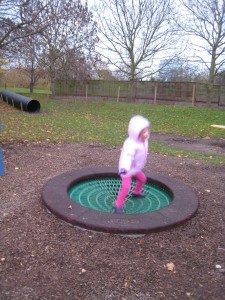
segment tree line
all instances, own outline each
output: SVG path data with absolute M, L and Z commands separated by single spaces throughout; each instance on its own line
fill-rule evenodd
M 98 41 L 96 23 L 93 19 L 93 14 L 89 11 L 87 3 L 82 4 L 80 0 L 73 1 L 69 0 L 53 0 L 49 1 L 35 0 L 2 0 L 0 4 L 0 47 L 1 59 L 9 62 L 13 67 L 25 71 L 29 74 L 31 93 L 39 77 L 46 77 L 53 84 L 55 80 L 62 79 L 84 79 L 92 75 L 93 67 L 97 60 L 97 55 L 95 52 L 95 46 Z
M 31 92 L 40 77 L 46 77 L 53 85 L 56 80 L 68 81 L 72 80 L 101 79 L 146 80 L 203 80 L 209 83 L 209 95 L 211 87 L 214 83 L 225 83 L 225 0 L 105 0 L 97 1 L 94 7 L 89 7 L 87 1 L 71 0 L 0 0 L 0 66 L 9 63 L 12 67 L 21 69 L 29 75 Z

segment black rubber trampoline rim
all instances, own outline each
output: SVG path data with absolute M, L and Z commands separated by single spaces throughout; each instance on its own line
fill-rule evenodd
M 147 177 L 148 182 L 164 188 L 171 192 L 173 200 L 170 204 L 158 210 L 140 214 L 119 214 L 109 213 L 91 209 L 80 205 L 71 199 L 68 194 L 68 189 L 73 186 L 76 182 L 92 178 L 107 177 L 118 177 L 117 172 L 117 168 L 87 168 L 61 174 L 51 179 L 44 185 L 42 193 L 42 201 L 48 210 L 61 219 L 71 224 L 85 229 L 107 233 L 120 234 L 143 234 L 165 230 L 185 222 L 196 214 L 199 205 L 197 196 L 191 188 L 182 182 L 155 172 L 145 173 Z

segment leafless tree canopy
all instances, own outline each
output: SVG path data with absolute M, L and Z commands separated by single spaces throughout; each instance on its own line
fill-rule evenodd
M 98 40 L 96 33 L 96 28 L 95 23 L 92 19 L 92 15 L 89 11 L 87 5 L 82 5 L 80 1 L 62 0 L 52 0 L 49 9 L 49 14 L 48 27 L 44 30 L 42 35 L 44 48 L 43 51 L 43 56 L 44 64 L 48 67 L 51 78 L 78 79 L 85 79 L 90 70 L 87 64 L 94 64 L 95 58 L 94 53 L 95 45 Z
M 198 48 L 202 54 L 202 51 L 208 54 L 209 60 L 210 61 L 206 61 L 206 59 L 199 55 L 198 57 L 201 62 L 208 68 L 209 72 L 209 82 L 213 83 L 215 81 L 215 77 L 222 72 L 225 72 L 225 0 L 183 0 L 182 3 L 186 10 L 185 18 L 185 22 L 181 25 L 183 30 L 188 34 L 193 37 L 198 37 L 198 45 L 193 41 L 193 46 Z
M 39 14 L 44 12 L 48 4 L 48 1 L 32 0 L 1 0 L 0 3 L 0 49 L 4 49 L 15 41 L 36 33 L 41 32 L 46 25 L 46 22 L 38 23 L 39 17 L 38 19 Z
M 2 26 L 0 30 L 0 47 L 3 53 L 11 56 L 14 66 L 19 63 L 22 70 L 30 73 L 30 86 L 31 92 L 40 74 L 48 74 L 48 77 L 52 83 L 57 79 L 63 80 L 80 79 L 85 79 L 90 77 L 96 58 L 94 51 L 95 45 L 98 41 L 96 27 L 92 14 L 88 9 L 87 3 L 82 4 L 80 0 L 53 0 L 49 1 L 27 0 L 20 0 L 15 1 L 3 0 L 0 4 L 1 9 L 0 14 L 0 22 Z
M 112 64 L 130 80 L 147 78 L 154 73 L 152 66 L 154 60 L 158 54 L 169 49 L 174 41 L 175 33 L 174 35 L 172 1 L 168 0 L 102 0 L 98 12 L 99 30 L 102 41 L 109 54 L 106 58 Z

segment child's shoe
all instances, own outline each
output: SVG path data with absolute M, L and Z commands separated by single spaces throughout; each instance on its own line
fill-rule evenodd
M 146 197 L 146 194 L 142 192 L 138 194 L 132 193 L 132 197 L 135 198 L 142 198 Z
M 114 206 L 114 213 L 121 214 L 123 213 L 123 207 L 118 207 Z

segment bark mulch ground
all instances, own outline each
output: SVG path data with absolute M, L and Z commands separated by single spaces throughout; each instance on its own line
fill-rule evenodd
M 120 148 L 110 148 L 102 146 L 79 144 L 47 144 L 27 144 L 4 145 L 3 150 L 6 175 L 0 178 L 0 219 L 1 223 L 0 264 L 0 300 L 28 300 L 38 299 L 42 300 L 65 299 L 71 300 L 84 299 L 97 300 L 176 299 L 223 300 L 225 293 L 225 230 L 224 226 L 225 210 L 225 166 L 211 165 L 205 162 L 181 157 L 172 157 L 151 153 L 145 170 L 157 172 L 172 177 L 189 185 L 198 194 L 200 206 L 197 214 L 190 220 L 172 229 L 135 238 L 82 230 L 72 226 L 47 212 L 41 201 L 42 186 L 51 178 L 64 172 L 85 167 L 117 167 Z

